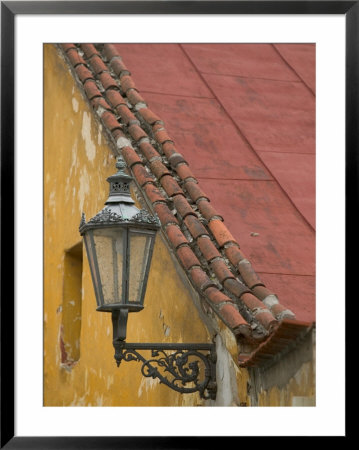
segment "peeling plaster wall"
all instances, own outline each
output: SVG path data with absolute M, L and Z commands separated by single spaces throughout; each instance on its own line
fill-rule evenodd
M 316 401 L 315 396 L 315 330 L 312 330 L 300 344 L 291 351 L 281 357 L 278 362 L 266 368 L 258 368 L 250 370 L 250 380 L 249 389 L 252 406 L 315 406 Z
M 44 128 L 45 132 L 44 153 L 44 364 L 44 406 L 190 406 L 207 404 L 196 394 L 181 395 L 154 380 L 145 378 L 141 374 L 141 365 L 136 362 L 126 362 L 117 368 L 113 356 L 111 314 L 96 312 L 96 303 L 85 250 L 83 254 L 81 326 L 79 360 L 72 365 L 61 364 L 62 314 L 65 252 L 82 241 L 78 229 L 82 211 L 86 212 L 87 219 L 93 216 L 102 208 L 108 194 L 107 177 L 115 172 L 115 160 L 101 126 L 94 118 L 89 106 L 77 88 L 67 66 L 52 45 L 45 45 L 44 58 Z M 146 297 L 144 311 L 129 315 L 127 336 L 129 342 L 210 342 L 212 337 L 201 318 L 201 313 L 193 302 L 193 291 L 182 272 L 181 268 L 171 255 L 163 237 L 159 234 L 156 241 Z

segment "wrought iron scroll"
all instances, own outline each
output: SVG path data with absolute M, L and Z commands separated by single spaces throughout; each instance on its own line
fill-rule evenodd
M 172 389 L 183 394 L 190 393 L 199 392 L 201 398 L 206 399 L 216 399 L 216 359 L 215 344 L 152 344 L 128 343 L 124 341 L 114 343 L 115 351 L 114 356 L 118 367 L 122 361 L 128 362 L 135 361 L 142 363 L 141 371 L 144 377 L 158 378 L 160 382 L 166 385 Z M 140 351 L 151 350 L 151 358 L 146 358 L 140 352 Z

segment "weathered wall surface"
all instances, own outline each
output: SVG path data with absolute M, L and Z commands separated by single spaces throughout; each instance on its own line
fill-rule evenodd
M 250 370 L 250 377 L 249 392 L 252 406 L 315 406 L 316 402 L 315 393 L 315 387 L 316 383 L 315 374 L 315 330 L 312 330 L 298 345 L 289 352 L 281 357 L 276 363 L 266 368 L 258 368 Z
M 44 51 L 44 81 L 45 92 L 44 119 L 45 140 L 44 153 L 44 385 L 44 405 L 49 406 L 120 406 L 192 405 L 203 404 L 197 394 L 180 395 L 154 380 L 142 377 L 139 362 L 123 363 L 118 370 L 113 357 L 111 315 L 97 312 L 95 299 L 86 255 L 83 249 L 78 229 L 82 211 L 90 218 L 100 210 L 108 195 L 107 177 L 115 172 L 114 159 L 100 125 L 94 118 L 90 108 L 83 98 L 69 70 L 53 46 L 46 45 Z M 171 255 L 162 237 L 157 235 L 144 311 L 129 316 L 127 337 L 129 342 L 210 342 L 211 338 L 192 299 L 191 289 Z

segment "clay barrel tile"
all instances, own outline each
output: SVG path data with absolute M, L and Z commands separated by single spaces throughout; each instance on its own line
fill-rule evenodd
M 136 164 L 142 164 L 142 162 L 141 160 L 133 148 L 127 146 L 127 147 L 122 148 L 122 154 L 125 160 L 127 165 L 131 168 Z
M 197 205 L 201 213 L 206 220 L 209 221 L 214 217 L 219 218 L 223 220 L 222 216 L 217 213 L 219 212 L 217 212 L 206 198 L 201 198 L 199 199 L 201 200 L 197 201 Z
M 75 67 L 80 64 L 82 64 L 86 65 L 86 62 L 78 52 L 77 49 L 72 48 L 67 51 L 67 55 L 73 67 Z
M 166 204 L 162 203 L 157 203 L 153 206 L 163 226 L 165 226 L 169 224 L 174 224 L 174 223 L 178 225 L 178 222 L 176 218 L 169 209 Z
M 126 125 L 130 122 L 132 121 L 136 121 L 137 120 L 135 116 L 129 109 L 127 106 L 128 105 L 121 104 L 116 107 L 116 111 L 119 115 L 123 121 Z
M 174 144 L 172 141 L 168 141 L 163 144 L 162 143 L 162 148 L 163 152 L 168 159 L 171 164 L 170 159 L 173 155 L 180 154 L 178 153 L 177 152 Z M 184 160 L 182 156 L 183 162 Z M 172 164 L 171 165 L 173 168 Z
M 100 73 L 108 71 L 108 68 L 103 61 L 100 56 L 93 56 L 89 62 L 92 68 L 96 75 L 99 75 Z
M 212 286 L 209 286 L 204 292 L 206 296 L 210 299 L 213 304 L 218 305 L 225 303 L 234 303 L 233 300 L 226 295 L 218 289 Z
M 105 72 L 104 72 L 97 76 L 99 80 L 103 86 L 105 90 L 114 89 L 118 89 L 118 86 L 116 82 L 109 73 Z
M 219 309 L 219 314 L 224 322 L 228 324 L 228 326 L 232 329 L 235 334 L 242 334 L 246 336 L 251 336 L 251 329 L 249 325 L 246 321 L 241 315 L 234 305 L 226 304 Z
M 193 201 L 196 202 L 200 199 L 199 198 L 208 198 L 203 191 L 199 188 L 198 184 L 193 181 L 186 181 L 184 184 L 186 190 L 190 196 Z
M 139 143 L 139 146 L 143 154 L 149 162 L 152 158 L 158 157 L 159 159 L 160 155 L 156 150 L 149 142 L 145 140 L 141 140 Z
M 176 252 L 185 269 L 188 270 L 192 267 L 195 266 L 200 266 L 200 263 L 196 256 L 192 250 L 189 246 L 185 245 L 178 248 L 177 248 Z
M 232 245 L 224 246 L 224 252 L 229 261 L 233 264 L 234 267 L 237 267 L 238 263 L 243 260 L 247 258 L 246 257 L 242 251 L 239 248 L 238 244 L 234 244 Z
M 161 184 L 169 197 L 172 197 L 179 194 L 183 195 L 184 194 L 181 188 L 176 181 L 171 175 L 165 175 L 160 179 Z
M 168 237 L 175 249 L 177 249 L 180 245 L 187 244 L 189 243 L 177 225 L 170 225 L 166 227 L 166 233 Z
M 183 163 L 182 164 L 178 164 L 176 167 L 176 171 L 178 175 L 182 180 L 186 180 L 188 178 L 195 178 L 191 170 L 190 169 L 187 164 Z
M 175 207 L 177 211 L 183 219 L 188 215 L 196 215 L 195 211 L 193 210 L 191 206 L 183 195 L 177 195 L 173 197 L 173 202 Z
M 141 164 L 135 164 L 137 165 L 133 166 L 132 171 L 136 179 L 141 187 L 142 187 L 147 183 L 154 183 L 154 179 Z
M 209 262 L 213 259 L 219 257 L 221 257 L 221 255 L 211 240 L 208 236 L 200 236 L 197 240 L 197 245 L 198 245 L 201 252 L 205 259 Z
M 251 288 L 256 285 L 263 284 L 260 279 L 259 277 L 254 270 L 251 264 L 247 259 L 243 259 L 238 263 L 237 267 L 243 279 L 247 285 Z
M 156 122 L 160 121 L 161 119 L 152 111 L 148 108 L 142 108 L 139 112 L 144 121 L 151 125 L 152 125 Z
M 187 215 L 184 220 L 184 222 L 194 239 L 196 239 L 200 236 L 204 235 L 208 235 L 208 233 L 206 229 L 195 215 Z
M 221 220 L 211 220 L 208 225 L 216 240 L 220 247 L 223 247 L 226 243 L 231 242 L 235 242 L 235 239 Z
M 238 298 L 240 299 L 243 294 L 246 293 L 251 293 L 251 290 L 245 285 L 236 279 L 229 278 L 224 281 L 224 286 L 226 290 L 233 294 Z
M 149 183 L 144 186 L 144 190 L 147 196 L 152 203 L 159 202 L 159 201 L 165 203 L 166 201 L 165 197 L 161 194 L 160 190 L 154 185 L 150 183 Z
M 89 59 L 94 55 L 99 55 L 99 53 L 93 44 L 81 44 L 80 47 L 82 51 L 83 51 L 86 58 Z
M 231 271 L 229 270 L 222 258 L 217 258 L 213 260 L 212 260 L 210 264 L 211 267 L 214 272 L 221 283 L 228 279 L 233 279 L 235 278 Z
M 128 129 L 129 132 L 132 138 L 137 142 L 141 139 L 146 138 L 147 136 L 146 132 L 139 126 L 136 124 L 132 124 Z
M 108 100 L 114 108 L 122 104 L 122 105 L 126 105 L 126 101 L 124 99 L 118 91 L 111 89 L 113 90 L 109 90 L 106 92 L 106 96 Z
M 141 103 L 145 104 L 145 101 L 138 91 L 134 89 L 130 89 L 132 90 L 127 91 L 126 95 L 132 105 L 138 105 L 136 104 Z M 136 107 L 135 109 L 137 109 Z

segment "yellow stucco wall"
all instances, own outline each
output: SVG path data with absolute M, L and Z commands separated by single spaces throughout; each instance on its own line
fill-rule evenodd
M 203 403 L 197 394 L 181 395 L 152 379 L 142 377 L 139 362 L 122 363 L 118 370 L 113 357 L 111 314 L 96 312 L 96 304 L 85 249 L 81 265 L 81 238 L 78 229 L 82 211 L 86 212 L 87 219 L 91 218 L 101 209 L 108 196 L 108 184 L 105 178 L 116 172 L 115 160 L 101 127 L 76 85 L 65 63 L 52 45 L 44 45 L 44 52 L 44 290 L 44 406 L 168 406 L 195 405 Z M 127 337 L 128 342 L 210 342 L 211 338 L 193 302 L 191 289 L 184 277 L 179 276 L 182 270 L 174 260 L 160 233 L 156 239 L 153 259 L 143 311 L 129 315 Z M 64 344 L 61 352 L 60 339 Z M 67 356 L 64 363 L 64 350 Z

